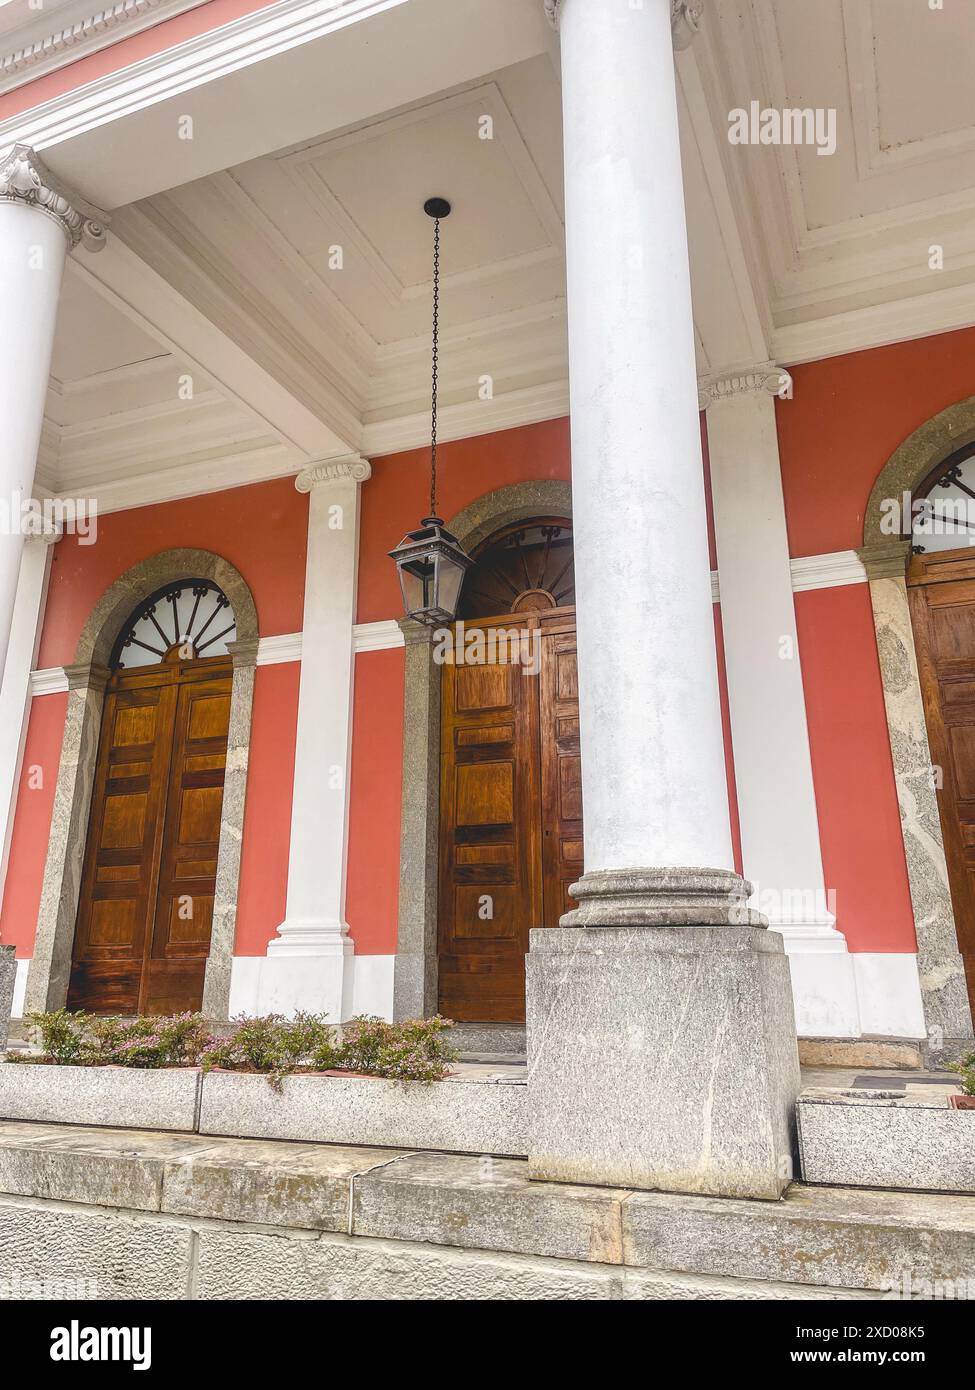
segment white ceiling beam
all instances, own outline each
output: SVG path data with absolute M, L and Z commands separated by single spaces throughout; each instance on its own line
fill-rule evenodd
M 219 328 L 116 236 L 109 231 L 104 251 L 96 257 L 69 257 L 68 273 L 79 278 L 174 355 L 187 371 L 200 373 L 201 384 L 214 383 L 223 395 L 280 440 L 294 456 L 296 467 L 308 459 L 356 451 L 359 440 L 343 437 L 305 406 L 272 374 L 248 355 L 230 335 Z

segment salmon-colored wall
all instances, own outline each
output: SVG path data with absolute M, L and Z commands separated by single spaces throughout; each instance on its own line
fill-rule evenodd
M 0 925 L 0 942 L 15 945 L 17 958 L 29 958 L 32 954 L 60 756 L 68 696 L 65 692 L 34 699 L 30 711 L 19 791 L 11 840 Z
M 261 666 L 256 671 L 237 912 L 235 955 L 264 955 L 269 941 L 285 917 L 291 814 L 295 762 L 297 714 L 300 662 Z
M 101 595 L 127 568 L 159 551 L 179 547 L 203 548 L 221 554 L 241 572 L 255 600 L 261 637 L 301 630 L 308 501 L 287 478 L 203 496 L 99 516 L 95 544 L 83 545 L 69 535 L 54 550 L 38 665 L 44 667 L 72 663 L 81 629 Z M 299 664 L 295 663 L 257 669 L 238 906 L 238 953 L 262 953 L 283 917 L 286 891 Z M 66 695 L 45 695 L 32 701 L 24 768 L 36 763 L 44 769 L 44 791 L 29 791 L 23 779 L 18 799 L 0 927 L 0 940 L 17 944 L 19 954 L 31 955 L 66 711 Z
M 429 513 L 429 448 L 382 457 L 372 461 L 372 478 L 362 489 L 358 610 L 358 622 L 386 620 L 402 614 L 402 604 L 394 564 L 387 553 Z M 457 512 L 482 495 L 503 486 L 529 480 L 570 478 L 569 420 L 563 418 L 440 445 L 438 452 L 438 512 L 448 522 Z
M 826 886 L 834 890 L 837 926 L 846 936 L 850 951 L 914 952 L 916 940 L 868 585 L 860 584 L 800 592 L 794 596 L 805 692 L 813 775 L 819 813 L 821 845 Z
M 792 369 L 794 398 L 775 402 L 790 551 L 793 556 L 814 555 L 862 546 L 865 507 L 875 480 L 893 452 L 917 427 L 946 407 L 975 393 L 975 328 L 809 363 Z
M 853 951 L 911 952 L 917 948 L 868 587 L 864 583 L 799 593 L 795 600 L 826 884 L 835 891 L 838 923 Z M 865 508 L 875 480 L 897 446 L 926 420 L 975 391 L 975 330 L 964 330 L 805 364 L 793 369 L 794 398 L 775 402 L 790 555 L 801 556 L 855 549 L 862 545 Z
M 391 954 L 396 952 L 398 909 L 405 661 L 403 648 L 358 654 L 355 661 L 354 715 L 351 775 L 346 907 L 349 925 L 357 954 Z
M 129 567 L 162 550 L 184 546 L 212 550 L 236 566 L 249 586 L 257 608 L 260 636 L 300 631 L 302 620 L 308 497 L 297 492 L 290 477 L 265 483 L 98 516 L 95 544 L 83 545 L 77 537 L 67 536 L 55 547 L 38 663 L 41 668 L 72 663 L 80 632 L 101 595 Z

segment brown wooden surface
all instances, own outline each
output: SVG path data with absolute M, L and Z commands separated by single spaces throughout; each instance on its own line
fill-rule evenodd
M 909 577 L 911 607 L 923 701 L 933 766 L 941 771 L 937 793 L 959 949 L 964 959 L 970 1001 L 975 1012 L 975 558 L 969 550 L 918 556 L 912 560 Z
M 68 1006 L 103 1013 L 167 1013 L 200 1008 L 211 924 L 230 703 L 231 667 L 225 657 L 190 662 L 168 661 L 157 666 L 115 673 L 106 693 L 74 943 Z
M 441 767 L 439 950 L 440 1010 L 458 1021 L 518 1022 L 525 1018 L 525 957 L 531 927 L 556 925 L 565 907 L 565 887 L 581 872 L 581 787 L 578 782 L 578 713 L 575 680 L 574 611 L 560 610 L 545 615 L 511 614 L 466 625 L 466 633 L 525 630 L 539 634 L 540 674 L 531 674 L 506 651 L 498 650 L 479 664 L 447 662 L 443 667 Z

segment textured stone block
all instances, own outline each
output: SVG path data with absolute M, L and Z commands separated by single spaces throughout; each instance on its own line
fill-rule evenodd
M 529 1182 L 527 1164 L 524 1160 L 461 1157 L 441 1154 L 418 1154 L 376 1169 L 355 1181 L 352 1234 L 490 1250 L 518 1252 L 584 1261 L 622 1264 L 621 1207 L 626 1191 Z
M 0 1278 L 17 1284 L 14 1297 L 64 1298 L 180 1300 L 188 1297 L 193 1232 L 187 1227 L 113 1213 L 56 1209 L 28 1198 L 0 1197 Z M 35 1281 L 49 1281 L 48 1291 L 26 1292 Z M 49 1287 L 65 1283 L 73 1286 L 71 1293 L 57 1292 Z
M 836 1185 L 975 1193 L 975 1111 L 950 1110 L 942 1099 L 886 1098 L 806 1093 L 801 1097 L 797 1109 L 802 1176 L 806 1182 Z
M 778 1198 L 792 1176 L 793 1107 L 800 1085 L 789 969 L 779 934 L 748 927 L 595 927 L 532 931 L 527 970 L 530 1122 L 529 1168 L 533 1178 L 729 1196 Z
M 6 1049 L 9 1033 L 9 1028 L 17 968 L 14 946 L 0 945 L 0 1054 Z
M 161 1202 L 162 1211 L 234 1221 L 298 1228 L 348 1232 L 352 1179 L 397 1156 L 385 1150 L 245 1140 L 207 1140 L 202 1149 L 176 1155 L 166 1163 Z
M 279 1093 L 271 1089 L 265 1076 L 215 1072 L 204 1077 L 199 1125 L 200 1133 L 413 1149 L 436 1149 L 457 1152 L 524 1155 L 527 1151 L 527 1089 L 525 1085 L 450 1080 L 428 1084 L 402 1083 L 372 1078 L 296 1076 L 286 1077 Z
M 902 1287 L 905 1271 L 916 1281 L 969 1279 L 975 1266 L 975 1214 L 966 1198 L 812 1188 L 793 1185 L 781 1203 L 643 1193 L 634 1194 L 622 1206 L 625 1263 L 723 1278 L 734 1277 L 880 1291 Z
M 192 1070 L 152 1070 L 100 1067 L 81 1067 L 18 1063 L 0 1063 L 0 1119 L 190 1132 L 194 1131 L 200 1073 Z

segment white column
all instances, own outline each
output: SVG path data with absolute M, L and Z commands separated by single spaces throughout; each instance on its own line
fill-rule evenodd
M 357 575 L 360 484 L 370 477 L 370 464 L 356 455 L 309 466 L 296 479 L 297 490 L 310 494 L 301 665 L 286 915 L 262 965 L 259 993 L 261 1011 L 293 1013 L 297 1008 L 326 1014 L 335 1024 L 348 1016 L 351 1003 L 353 945 L 345 918 L 347 831 L 352 720 L 353 650 Z
M 727 1196 L 778 1198 L 788 1182 L 799 1071 L 788 967 L 781 940 L 745 902 L 749 887 L 733 870 L 717 675 L 672 39 L 685 37 L 700 8 L 675 0 L 560 0 L 562 56 L 574 530 L 586 872 L 569 891 L 579 904 L 558 930 L 532 929 L 526 971 L 526 1018 L 530 1043 L 528 1168 L 532 1178 Z
M 61 187 L 30 149 L 17 144 L 0 156 L 0 415 L 3 425 L 3 441 L 0 450 L 0 665 L 6 654 L 23 547 L 23 536 L 18 522 L 22 501 L 31 498 L 54 340 L 58 299 L 66 252 L 80 242 L 95 250 L 105 241 L 101 213 Z
M 835 927 L 824 879 L 791 576 L 773 397 L 791 391 L 789 375 L 770 365 L 713 379 L 702 391 L 701 403 L 706 407 L 718 573 L 744 873 L 755 889 L 752 903 L 783 936 L 790 959 L 799 1032 L 806 1035 L 859 1036 L 860 1028 L 853 965 L 843 936 Z
M 596 886 L 593 872 L 690 867 L 728 871 L 733 865 L 720 714 L 696 378 L 696 366 L 672 45 L 672 0 L 650 0 L 636 9 L 625 0 L 562 0 L 558 7 L 562 60 L 574 533 L 578 626 L 582 772 L 585 815 L 585 886 Z
M 31 703 L 31 676 L 39 646 L 53 542 L 57 540 L 57 532 L 28 537 L 23 545 L 19 576 L 0 693 L 0 902 L 6 876 L 23 754 Z

